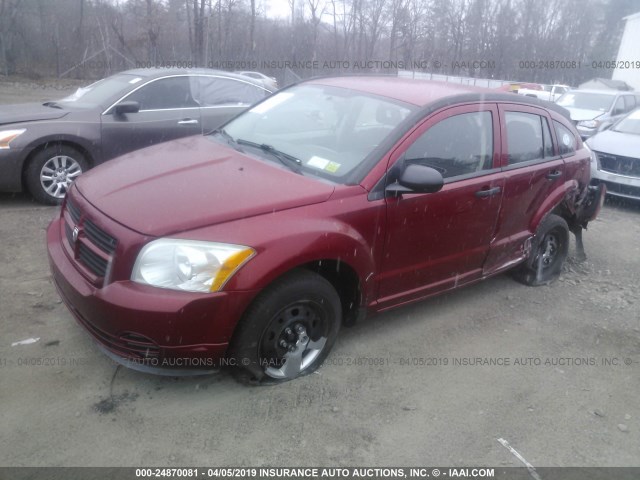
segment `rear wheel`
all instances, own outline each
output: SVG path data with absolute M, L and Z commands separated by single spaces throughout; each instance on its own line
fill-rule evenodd
M 31 195 L 39 202 L 52 205 L 60 204 L 76 178 L 82 173 L 88 169 L 88 163 L 84 155 L 74 148 L 66 145 L 53 145 L 36 153 L 31 160 L 26 170 L 26 184 Z
M 560 275 L 563 264 L 568 254 L 569 236 L 569 227 L 564 219 L 554 214 L 550 214 L 541 222 L 535 235 L 529 259 L 514 272 L 514 277 L 519 281 L 527 285 L 534 286 L 546 285 L 557 279 Z
M 318 274 L 303 270 L 297 270 L 287 275 L 266 289 L 254 302 L 248 310 L 234 337 L 230 351 L 236 365 L 236 376 L 242 381 L 252 383 L 274 383 L 286 381 L 308 374 L 316 370 L 327 356 L 337 337 L 341 321 L 341 306 L 339 296 L 331 284 Z

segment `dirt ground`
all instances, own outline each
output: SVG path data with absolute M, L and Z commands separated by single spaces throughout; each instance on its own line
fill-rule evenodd
M 560 280 L 549 287 L 528 288 L 503 275 L 449 294 L 369 319 L 342 332 L 326 364 L 315 374 L 275 387 L 246 387 L 236 383 L 228 372 L 189 378 L 158 377 L 118 368 L 96 348 L 61 302 L 50 280 L 44 240 L 46 227 L 59 210 L 33 203 L 27 195 L 0 194 L 0 466 L 423 466 L 436 465 L 523 466 L 497 439 L 504 438 L 533 466 L 640 466 L 640 204 L 609 202 L 584 236 L 588 260 L 581 265 L 570 259 Z M 24 94 L 19 84 L 0 83 L 0 102 L 45 98 L 49 91 Z M 11 346 L 15 342 L 38 337 L 35 343 Z

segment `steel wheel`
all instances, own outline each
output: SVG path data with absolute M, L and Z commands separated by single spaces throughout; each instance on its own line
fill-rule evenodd
M 342 310 L 340 297 L 331 283 L 319 274 L 303 269 L 297 269 L 286 274 L 268 287 L 255 299 L 238 325 L 231 342 L 228 355 L 238 367 L 232 371 L 241 382 L 255 384 L 269 384 L 287 381 L 315 371 L 328 355 L 337 337 L 342 319 Z
M 542 265 L 537 268 L 548 268 L 552 265 L 556 258 L 558 253 L 559 245 L 559 241 L 556 235 L 552 231 L 543 237 L 540 247 L 539 261 Z
M 314 304 L 310 302 L 298 302 L 281 310 L 272 320 L 266 330 L 261 341 L 260 362 L 266 367 L 265 372 L 269 377 L 279 379 L 292 379 L 299 375 L 317 359 L 327 342 L 327 320 L 321 305 Z
M 540 224 L 534 240 L 530 257 L 514 271 L 514 275 L 517 280 L 528 285 L 537 286 L 548 284 L 559 277 L 565 260 L 568 254 L 569 232 L 568 225 L 564 219 L 554 214 L 549 214 Z

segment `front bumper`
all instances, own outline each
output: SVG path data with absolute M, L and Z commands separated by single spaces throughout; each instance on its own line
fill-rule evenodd
M 577 125 L 576 128 L 580 135 L 583 141 L 586 140 L 596 134 L 600 130 L 597 128 L 588 128 L 583 126 Z
M 208 294 L 181 292 L 151 287 L 128 281 L 116 281 L 99 288 L 88 281 L 79 271 L 63 245 L 66 240 L 62 232 L 64 221 L 59 218 L 52 222 L 47 231 L 48 254 L 54 283 L 64 302 L 76 319 L 110 357 L 128 367 L 153 373 L 163 373 L 179 375 L 192 370 L 198 373 L 217 368 L 227 349 L 234 327 L 254 295 L 253 291 L 239 292 L 220 292 Z
M 637 200 L 640 200 L 640 178 L 611 173 L 598 169 L 592 172 L 592 178 L 606 185 L 607 189 L 607 194 L 615 196 Z
M 20 148 L 15 148 L 13 147 L 8 149 L 0 149 L 0 168 L 2 172 L 0 176 L 0 191 L 11 192 L 17 192 L 22 191 L 22 168 L 25 152 Z

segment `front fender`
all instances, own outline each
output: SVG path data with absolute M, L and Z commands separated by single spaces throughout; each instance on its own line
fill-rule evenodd
M 369 297 L 372 290 L 368 280 L 372 279 L 375 268 L 373 253 L 370 243 L 364 238 L 362 234 L 349 225 L 333 221 L 314 221 L 312 225 L 305 224 L 305 231 L 291 231 L 290 226 L 279 224 L 278 229 L 282 235 L 258 246 L 256 256 L 246 264 L 228 284 L 228 289 L 241 290 L 257 289 L 261 290 L 289 271 L 302 265 L 323 260 L 332 260 L 338 262 L 338 269 L 340 264 L 345 264 L 355 272 L 360 281 L 363 298 Z

